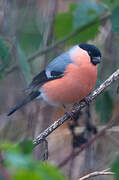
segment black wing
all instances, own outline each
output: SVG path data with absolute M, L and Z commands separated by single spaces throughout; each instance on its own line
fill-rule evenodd
M 52 71 L 51 73 L 51 77 L 47 77 L 45 70 L 43 71 L 36 76 L 34 77 L 32 81 L 26 89 L 26 90 L 36 88 L 34 87 L 40 86 L 46 82 L 56 79 L 63 77 L 63 73 L 61 72 Z

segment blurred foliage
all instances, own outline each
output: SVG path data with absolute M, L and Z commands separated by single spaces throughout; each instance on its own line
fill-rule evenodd
M 87 1 L 85 0 L 85 1 L 78 3 L 71 3 L 69 6 L 69 11 L 65 13 L 61 13 L 57 14 L 55 23 L 54 27 L 55 35 L 56 33 L 56 38 L 59 39 L 63 38 L 75 31 L 97 19 L 104 13 L 104 11 L 108 9 L 107 6 L 102 3 L 98 3 L 91 1 Z M 82 32 L 66 42 L 67 44 L 71 45 L 79 43 L 83 43 L 87 41 L 88 40 L 93 39 L 97 34 L 100 26 L 100 22 L 96 24 L 91 26 L 87 28 Z
M 20 41 L 21 45 L 24 50 L 26 55 L 28 55 L 36 51 L 39 47 L 42 41 L 42 37 L 40 33 L 37 29 L 35 30 L 36 29 L 31 30 L 29 27 L 29 29 L 25 29 L 24 33 L 21 35 Z
M 112 14 L 110 19 L 112 24 L 112 31 L 116 33 L 118 38 L 119 41 L 119 6 L 119 0 L 115 0 L 112 4 L 112 0 L 109 5 L 112 10 Z M 119 42 L 117 40 L 116 44 L 117 42 L 117 50 L 119 53 Z M 117 61 L 117 69 L 119 67 L 119 63 Z
M 33 146 L 32 141 L 28 140 L 24 140 L 20 142 L 16 144 L 15 144 L 8 142 L 3 142 L 5 143 L 0 142 L 0 158 L 2 158 L 2 162 L 1 166 L 3 166 L 10 175 L 10 179 L 19 180 L 27 180 L 25 179 L 34 180 L 65 180 L 67 179 L 58 169 L 47 162 L 41 162 L 33 159 L 32 154 Z M 0 174 L 1 178 L 2 176 L 2 174 Z
M 19 35 L 19 40 L 21 47 L 24 51 L 25 55 L 29 56 L 31 54 L 35 52 L 36 52 L 36 51 L 40 46 L 40 45 L 42 42 L 43 38 L 41 34 L 41 32 L 40 32 L 35 19 L 35 15 L 34 17 L 31 13 L 30 15 L 30 19 L 29 17 L 27 23 L 25 23 L 22 31 Z
M 108 11 L 108 7 L 102 3 L 97 3 L 93 1 L 89 1 L 85 0 L 85 1 L 78 3 L 77 7 L 74 13 L 74 15 L 73 28 L 76 29 L 86 24 L 90 24 L 88 23 L 94 20 L 94 19 L 99 18 L 107 9 Z
M 109 7 L 111 11 L 118 6 L 119 6 L 119 0 L 103 0 L 104 3 Z
M 112 26 L 112 30 L 117 33 L 118 37 L 119 35 L 119 3 L 118 6 L 114 9 L 113 9 L 111 18 Z
M 19 16 L 18 33 L 18 40 L 20 43 L 21 48 L 23 49 L 24 53 L 26 56 L 30 56 L 33 53 L 39 48 L 41 43 L 43 39 L 41 34 L 43 33 L 40 30 L 41 26 L 39 29 L 38 24 L 38 23 L 36 19 L 37 15 L 37 12 L 35 8 L 34 9 L 35 2 L 33 6 L 34 7 L 30 6 L 20 8 L 19 12 Z M 41 19 L 38 20 L 41 21 Z
M 30 65 L 25 56 L 24 52 L 21 48 L 19 44 L 17 43 L 18 56 L 19 58 L 18 57 L 19 64 L 23 73 L 27 83 L 31 83 L 30 82 L 32 79 L 31 70 L 30 69 Z
M 113 98 L 111 95 L 110 88 L 109 90 L 107 89 L 106 91 L 101 94 L 102 95 L 97 96 L 95 104 L 95 108 L 96 112 L 99 116 L 100 120 L 102 123 L 106 123 L 110 120 L 112 113 L 114 105 Z M 96 85 L 95 88 L 98 88 L 100 86 L 101 82 L 99 79 L 96 81 Z
M 105 91 L 105 92 L 96 98 L 95 108 L 97 113 L 99 114 L 101 122 L 106 123 L 110 120 L 113 108 L 113 102 L 112 98 L 109 93 L 109 91 Z
M 12 152 L 19 152 L 25 154 L 30 154 L 32 151 L 34 146 L 33 145 L 33 144 L 31 140 L 23 140 L 19 141 L 19 142 L 15 144 L 16 143 L 6 142 L 2 143 L 4 142 L 0 142 L 0 150 L 2 150 Z
M 111 171 L 115 173 L 114 176 L 114 180 L 119 180 L 119 154 L 116 158 L 116 159 L 113 163 L 111 169 Z
M 5 74 L 6 69 L 10 66 L 10 48 L 5 40 L 0 36 L 0 80 Z
M 63 13 L 59 13 L 56 17 L 56 19 L 54 29 L 56 36 L 57 39 L 60 39 L 66 36 L 72 32 L 72 20 L 73 22 L 72 10 L 71 12 Z
M 17 51 L 19 56 L 18 61 L 22 72 L 27 83 L 29 83 L 32 79 L 31 69 L 31 65 L 28 61 L 27 63 L 27 57 L 36 52 L 39 47 L 40 49 L 41 43 L 42 45 L 43 38 L 41 34 L 43 33 L 41 32 L 40 31 L 38 25 L 36 21 L 36 11 L 35 13 L 32 7 L 30 14 L 29 12 L 27 17 L 24 16 L 26 16 L 24 10 L 25 12 L 24 7 L 21 12 L 22 12 L 22 15 L 20 15 L 20 19 L 19 32 L 18 38 Z M 25 21 L 26 19 L 27 23 L 23 21 Z M 24 23 L 24 27 L 23 25 Z

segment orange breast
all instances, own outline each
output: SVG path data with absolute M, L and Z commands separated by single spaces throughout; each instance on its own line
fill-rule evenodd
M 49 102 L 56 104 L 74 103 L 79 101 L 89 94 L 94 87 L 96 82 L 97 76 L 97 67 L 88 62 L 89 63 L 84 63 L 80 65 L 80 67 L 74 64 L 70 64 L 67 68 L 63 78 L 57 79 L 46 83 L 42 86 L 42 90 Z

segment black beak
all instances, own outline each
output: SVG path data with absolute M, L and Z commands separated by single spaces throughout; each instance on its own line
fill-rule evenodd
M 95 65 L 101 62 L 101 57 L 99 56 L 97 57 L 93 57 L 92 60 L 93 64 Z

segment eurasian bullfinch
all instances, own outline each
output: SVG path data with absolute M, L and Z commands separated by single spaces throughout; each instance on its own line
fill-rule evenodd
M 10 115 L 20 108 L 34 99 L 41 98 L 42 98 L 47 102 L 52 105 L 58 105 L 70 103 L 74 103 L 80 101 L 88 95 L 94 87 L 96 82 L 97 76 L 97 64 L 101 62 L 101 53 L 99 49 L 93 45 L 87 44 L 79 44 L 81 45 L 76 45 L 70 49 L 66 52 L 57 57 L 51 62 L 49 64 L 46 68 L 46 69 L 41 72 L 36 76 L 35 76 L 30 84 L 27 88 L 27 90 L 30 89 L 31 91 L 25 99 L 19 104 L 14 107 L 8 112 L 8 116 Z

